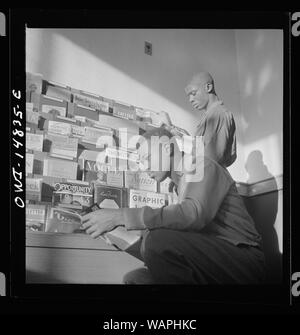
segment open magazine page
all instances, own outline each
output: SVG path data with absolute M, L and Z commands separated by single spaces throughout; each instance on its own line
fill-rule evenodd
M 46 232 L 65 233 L 85 233 L 85 230 L 81 229 L 82 223 L 82 215 L 78 213 L 60 208 L 51 208 L 48 218 L 46 222 Z M 122 250 L 125 250 L 129 247 L 135 243 L 140 239 L 140 235 L 139 231 L 128 231 L 123 227 L 117 227 L 115 229 L 100 236 L 107 244 L 113 245 L 117 247 Z M 86 212 L 83 213 L 86 214 Z
M 112 244 L 116 245 L 119 249 L 124 250 L 125 250 L 140 240 L 141 236 L 139 231 L 127 231 L 125 227 L 119 226 L 113 230 L 104 234 L 104 237 L 108 239 Z
M 82 223 L 82 216 L 78 213 L 60 208 L 51 208 L 50 212 L 46 221 L 46 225 L 45 232 L 66 233 L 73 233 L 79 230 Z

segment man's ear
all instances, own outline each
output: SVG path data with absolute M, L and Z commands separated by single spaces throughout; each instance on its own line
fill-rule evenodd
M 213 90 L 213 84 L 211 83 L 207 83 L 205 87 L 207 92 L 207 93 L 211 93 Z

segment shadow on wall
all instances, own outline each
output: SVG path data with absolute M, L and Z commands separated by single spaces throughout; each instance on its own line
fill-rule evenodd
M 259 180 L 265 180 L 267 179 L 274 191 L 245 199 L 246 206 L 256 225 L 257 230 L 261 234 L 263 242 L 263 247 L 266 259 L 267 277 L 266 279 L 268 283 L 279 283 L 282 279 L 282 254 L 280 253 L 278 239 L 274 225 L 275 225 L 278 209 L 278 187 L 274 176 L 269 172 L 267 167 L 264 163 L 261 151 L 255 150 L 250 153 L 247 159 L 245 166 L 248 173 L 249 177 L 247 182 L 250 184 L 259 177 Z
M 273 178 L 276 185 L 276 189 L 277 189 L 277 185 L 274 176 L 269 172 L 267 167 L 264 163 L 263 160 L 263 156 L 262 152 L 258 150 L 254 150 L 249 154 L 245 164 L 245 168 L 248 174 L 248 178 L 247 183 L 250 184 L 254 183 L 258 180 L 264 180 L 268 179 Z

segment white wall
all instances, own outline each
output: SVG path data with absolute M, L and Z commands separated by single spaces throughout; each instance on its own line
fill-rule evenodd
M 234 179 L 241 182 L 255 182 L 282 173 L 282 109 L 283 57 L 282 53 L 283 35 L 281 30 L 229 30 L 177 29 L 26 29 L 26 65 L 27 71 L 42 73 L 46 79 L 57 81 L 73 87 L 100 94 L 109 98 L 117 99 L 135 105 L 156 110 L 165 110 L 169 112 L 174 123 L 193 133 L 200 117 L 190 106 L 184 92 L 184 88 L 192 74 L 202 69 L 211 72 L 215 79 L 216 91 L 225 104 L 234 114 L 237 125 L 238 159 L 229 169 Z M 144 53 L 144 40 L 153 43 L 153 55 L 149 56 Z M 249 158 L 252 169 L 249 176 L 245 168 L 245 164 Z
M 282 174 L 283 151 L 282 147 L 283 133 L 283 34 L 282 30 L 236 30 L 236 44 L 240 93 L 242 125 L 242 130 L 244 138 L 244 147 L 245 163 L 250 158 L 251 170 L 247 180 L 251 182 L 259 181 L 269 177 L 268 173 L 275 176 Z M 260 151 L 262 154 L 250 154 L 254 151 Z
M 268 179 L 273 180 L 276 188 L 275 177 L 283 174 L 283 112 L 289 113 L 283 110 L 283 32 L 279 30 L 257 30 L 235 30 L 236 46 L 241 108 L 241 122 L 243 137 L 243 146 L 245 163 L 247 167 L 247 176 L 244 181 L 252 183 Z M 276 252 L 283 252 L 283 224 L 282 201 L 282 191 L 278 192 L 274 192 L 257 198 L 260 200 L 253 200 L 252 213 L 257 225 L 259 225 L 264 233 L 264 241 L 267 246 L 266 256 L 270 265 L 276 270 Z M 272 233 L 273 228 L 277 236 Z
M 238 159 L 230 169 L 233 176 L 236 180 L 243 181 L 246 177 L 246 173 L 243 167 L 244 161 L 242 142 L 243 141 L 240 123 L 240 105 L 235 32 L 231 30 L 212 30 L 138 29 L 26 29 L 26 71 L 42 73 L 47 79 L 63 83 L 72 87 L 100 94 L 106 97 L 123 101 L 135 105 L 156 110 L 164 110 L 170 113 L 173 123 L 193 133 L 198 122 L 199 116 L 192 108 L 185 95 L 184 89 L 192 74 L 200 70 L 206 70 L 212 73 L 215 80 L 217 93 L 234 115 L 237 123 Z M 144 53 L 144 40 L 153 43 L 153 55 L 149 56 Z

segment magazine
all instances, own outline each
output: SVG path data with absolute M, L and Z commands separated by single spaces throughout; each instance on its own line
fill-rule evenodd
M 89 160 L 85 160 L 84 163 L 84 173 L 83 177 L 84 181 L 91 182 L 89 183 L 96 182 L 94 183 L 110 186 L 118 187 L 122 188 L 123 186 L 123 171 L 115 171 L 107 164 L 103 164 L 95 161 Z
M 82 229 L 83 220 L 83 216 L 88 213 L 97 210 L 101 210 L 97 204 L 93 204 L 90 208 L 86 210 L 79 213 L 74 211 L 62 209 L 63 208 L 51 208 L 49 217 L 46 222 L 46 232 L 63 233 L 85 233 L 85 229 Z M 100 236 L 105 242 L 118 248 L 119 249 L 124 251 L 138 241 L 141 237 L 139 231 L 127 231 L 125 227 L 119 226 L 113 230 L 105 233 Z
M 44 231 L 45 229 L 45 221 L 46 209 L 46 205 L 28 204 L 26 204 L 26 230 L 35 231 Z
M 70 209 L 78 211 L 84 210 L 92 205 L 93 191 L 92 187 L 89 183 L 81 181 L 73 180 L 68 180 L 61 182 L 55 182 L 53 185 L 54 190 L 53 191 L 52 203 L 54 207 L 63 207 L 68 210 Z
M 98 184 L 94 184 L 94 201 L 102 208 L 108 208 L 115 209 L 122 208 L 123 206 L 123 196 L 122 198 L 123 193 L 121 188 L 111 187 L 103 185 Z
M 166 198 L 165 194 L 155 193 L 156 192 L 151 192 L 140 190 L 130 189 L 129 194 L 129 207 L 132 208 L 140 208 L 146 206 L 148 206 L 154 208 L 160 208 L 166 205 Z

